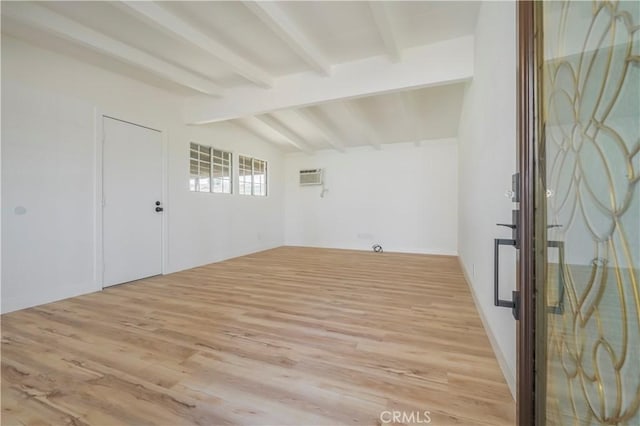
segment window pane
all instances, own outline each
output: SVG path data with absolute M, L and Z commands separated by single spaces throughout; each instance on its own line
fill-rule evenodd
M 266 196 L 267 182 L 267 165 L 266 161 L 244 156 L 239 156 L 239 193 L 245 195 L 249 195 Z
M 223 189 L 223 180 L 220 178 L 213 178 L 212 183 L 213 181 L 213 191 L 211 192 L 220 193 L 224 192 Z
M 256 196 L 266 196 L 267 181 L 266 166 L 266 161 L 254 159 L 254 185 L 253 189 Z
M 199 167 L 199 149 L 197 144 L 190 143 L 190 151 L 189 174 L 189 187 L 190 191 L 198 191 L 199 189 L 198 185 Z
M 254 175 L 254 195 L 261 196 L 265 195 L 264 191 L 265 187 L 264 183 L 264 177 L 266 177 L 262 174 L 258 174 L 260 175 Z
M 232 153 L 207 146 L 191 142 L 189 146 L 189 156 L 190 160 L 189 165 L 189 186 L 191 191 L 228 193 L 232 193 Z
M 222 182 L 226 179 L 231 180 L 231 170 L 230 163 L 231 153 L 222 150 L 212 149 L 212 155 L 211 159 L 212 163 L 212 192 L 219 193 L 231 193 L 231 185 L 224 186 Z M 229 160 L 225 160 L 225 158 L 229 158 Z
M 225 171 L 222 166 L 214 163 L 213 168 L 213 172 L 212 174 L 213 178 L 221 178 L 225 176 Z
M 209 177 L 205 178 L 200 178 L 199 181 L 199 188 L 200 192 L 210 192 L 210 181 Z
M 189 169 L 190 179 L 189 184 L 190 190 L 204 192 L 209 191 L 210 167 L 208 160 L 210 149 L 209 147 L 204 146 L 194 143 L 190 143 L 190 162 Z
M 190 176 L 197 176 L 198 174 L 198 161 L 196 160 L 191 160 L 190 163 Z
M 251 176 L 240 176 L 239 179 L 239 193 L 243 195 L 251 195 Z
M 239 156 L 239 193 L 243 195 L 251 195 L 252 176 L 251 163 L 251 157 Z

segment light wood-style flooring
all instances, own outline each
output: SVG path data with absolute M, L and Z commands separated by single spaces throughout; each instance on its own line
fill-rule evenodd
M 425 422 L 424 411 L 429 411 L 432 425 L 513 425 L 515 408 L 455 257 L 283 247 L 165 276 L 160 276 L 110 288 L 104 291 L 2 315 L 2 425 L 87 425 L 189 425 L 336 425 L 340 424 L 381 425 L 381 412 L 398 410 Z

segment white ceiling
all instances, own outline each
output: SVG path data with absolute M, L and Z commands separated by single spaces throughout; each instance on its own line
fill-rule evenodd
M 464 93 L 465 83 L 447 85 L 372 96 L 353 100 L 341 100 L 303 108 L 282 110 L 254 117 L 234 119 L 232 122 L 242 128 L 263 137 L 289 151 L 294 151 L 307 146 L 311 151 L 333 147 L 337 149 L 366 145 L 378 146 L 382 144 L 408 142 L 419 142 L 424 140 L 456 137 Z M 259 119 L 266 116 L 286 127 L 303 141 L 304 145 L 299 148 L 292 144 L 290 139 L 272 128 Z
M 317 1 L 301 2 L 180 1 L 164 2 L 2 2 L 2 32 L 145 82 L 190 99 L 211 104 L 230 101 L 240 93 L 269 93 L 270 98 L 290 90 L 292 79 L 313 78 L 335 83 L 335 94 L 325 100 L 321 96 L 299 104 L 267 104 L 263 108 L 223 116 L 242 128 L 287 150 L 311 150 L 404 142 L 456 136 L 465 83 L 455 79 L 411 80 L 398 85 L 380 84 L 378 90 L 370 87 L 359 92 L 340 91 L 350 67 L 378 57 L 385 58 L 378 71 L 389 69 L 400 75 L 419 74 L 418 66 L 437 68 L 440 61 L 406 59 L 409 55 L 420 56 L 420 48 L 474 34 L 479 2 L 440 1 L 334 2 Z M 201 122 L 222 120 L 212 116 Z M 386 72 L 376 77 L 384 81 Z

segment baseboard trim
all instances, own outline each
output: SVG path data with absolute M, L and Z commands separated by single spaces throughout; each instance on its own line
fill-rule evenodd
M 506 382 L 509 388 L 514 401 L 516 400 L 516 380 L 515 373 L 510 369 L 505 357 L 497 342 L 496 338 L 489 326 L 488 321 L 480 305 L 474 288 L 471 284 L 471 280 L 467 270 L 461 258 L 459 256 L 458 260 L 466 282 L 477 310 L 486 333 Z
M 273 243 L 275 244 L 270 244 L 251 248 L 233 253 L 226 256 L 214 258 L 204 262 L 186 266 L 187 265 L 183 265 L 176 267 L 172 268 L 168 268 L 166 272 L 162 275 L 168 275 L 179 272 L 216 263 L 222 262 L 228 260 L 253 254 L 274 249 L 284 245 L 280 243 Z
M 457 257 L 458 253 L 454 250 L 449 250 L 422 248 L 413 248 L 395 247 L 393 246 L 388 248 L 383 245 L 384 252 L 387 253 L 414 254 L 435 255 Z M 372 246 L 368 244 L 362 245 L 317 245 L 311 244 L 289 243 L 285 243 L 284 246 L 293 247 L 298 247 L 321 248 L 343 250 L 368 251 L 372 251 Z

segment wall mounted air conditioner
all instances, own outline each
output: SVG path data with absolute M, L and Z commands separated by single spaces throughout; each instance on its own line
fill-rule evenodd
M 304 170 L 299 170 L 299 180 L 300 186 L 304 186 L 321 185 L 323 184 L 323 169 L 308 169 Z

